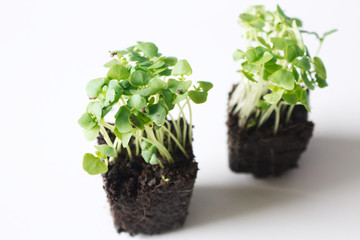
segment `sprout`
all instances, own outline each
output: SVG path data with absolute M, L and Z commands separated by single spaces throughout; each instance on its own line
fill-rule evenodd
M 107 144 L 96 146 L 96 156 L 87 152 L 84 156 L 83 167 L 89 174 L 99 174 L 108 171 L 108 163 L 115 160 L 122 148 L 126 149 L 130 158 L 141 155 L 145 162 L 154 165 L 158 164 L 163 168 L 165 164 L 170 165 L 175 163 L 171 154 L 175 147 L 181 150 L 185 157 L 189 158 L 184 146 L 192 143 L 192 123 L 190 102 L 192 101 L 197 104 L 204 103 L 207 99 L 208 92 L 213 86 L 210 82 L 200 81 L 190 90 L 192 82 L 184 77 L 192 74 L 192 70 L 187 60 L 178 60 L 174 57 L 166 57 L 159 53 L 156 45 L 148 42 L 138 42 L 138 44 L 123 51 L 111 51 L 111 57 L 116 57 L 104 65 L 108 70 L 106 77 L 92 80 L 86 85 L 86 92 L 90 102 L 85 113 L 81 116 L 78 122 L 84 131 L 86 139 L 94 141 L 100 132 Z M 104 119 L 114 108 L 116 112 L 114 125 L 107 123 Z M 176 120 L 170 113 L 174 108 L 178 108 L 179 114 Z M 129 144 L 132 138 L 135 146 L 135 154 L 131 150 Z M 189 109 L 189 124 L 185 118 L 185 108 Z M 113 142 L 108 135 L 108 130 L 116 136 Z
M 259 127 L 268 120 L 272 113 L 275 112 L 274 134 L 278 130 L 280 119 L 280 111 L 285 108 L 288 112 L 285 121 L 289 122 L 294 105 L 301 104 L 309 111 L 308 96 L 308 90 L 314 90 L 316 87 L 323 88 L 327 86 L 326 78 L 327 78 L 325 66 L 319 56 L 311 57 L 307 48 L 304 44 L 301 33 L 307 33 L 315 35 L 320 41 L 318 52 L 326 36 L 337 30 L 332 30 L 326 33 L 321 37 L 316 33 L 299 30 L 303 23 L 299 19 L 287 17 L 279 6 L 275 12 L 266 11 L 264 6 L 252 6 L 244 13 L 239 16 L 239 22 L 244 31 L 243 35 L 247 46 L 246 51 L 236 50 L 233 55 L 233 60 L 242 62 L 240 71 L 243 80 L 237 85 L 230 98 L 229 105 L 229 111 L 239 115 L 239 124 L 241 128 Z

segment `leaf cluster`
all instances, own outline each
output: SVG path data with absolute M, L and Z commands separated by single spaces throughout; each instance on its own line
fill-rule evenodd
M 262 97 L 268 105 L 263 108 L 263 111 L 272 104 L 277 104 L 280 100 L 285 101 L 288 105 L 302 104 L 309 110 L 307 93 L 307 89 L 314 90 L 316 86 L 322 88 L 328 85 L 326 81 L 327 77 L 326 70 L 322 60 L 317 56 L 312 58 L 303 42 L 301 33 L 306 31 L 298 29 L 303 25 L 300 19 L 287 17 L 283 10 L 278 6 L 275 12 L 266 11 L 264 6 L 255 6 L 250 8 L 244 13 L 239 16 L 240 22 L 244 29 L 246 40 L 250 43 L 246 51 L 236 50 L 233 55 L 234 61 L 241 61 L 242 68 L 239 70 L 248 80 L 258 83 L 265 81 L 268 87 L 270 93 Z M 316 33 L 314 33 L 322 42 L 324 37 L 336 31 L 336 30 L 328 32 L 320 39 Z
M 104 136 L 104 126 L 113 131 L 117 139 L 121 142 L 122 146 L 126 148 L 131 138 L 139 132 L 146 130 L 145 128 L 151 128 L 154 132 L 166 123 L 168 114 L 178 104 L 183 101 L 191 101 L 197 104 L 204 103 L 207 99 L 208 92 L 212 87 L 211 83 L 203 81 L 198 81 L 196 86 L 192 87 L 192 80 L 186 80 L 186 76 L 192 75 L 192 68 L 186 59 L 179 60 L 175 57 L 167 57 L 158 52 L 158 48 L 154 43 L 146 42 L 138 42 L 137 45 L 130 47 L 125 50 L 111 52 L 113 59 L 104 65 L 108 69 L 106 77 L 98 78 L 91 80 L 86 87 L 86 93 L 90 101 L 85 112 L 80 118 L 78 122 L 80 126 L 84 129 L 86 139 L 93 140 L 98 136 L 99 130 Z M 142 149 L 141 154 L 146 162 L 153 164 L 159 164 L 157 156 L 159 148 L 152 146 L 148 146 L 150 143 L 146 141 L 141 145 Z M 108 143 L 106 146 L 97 146 L 98 159 L 106 157 L 112 158 L 116 157 L 116 149 Z M 104 121 L 104 117 L 114 108 L 116 108 L 115 121 L 115 125 L 111 126 Z M 94 156 L 86 155 L 86 162 L 90 162 L 94 160 Z M 104 167 L 98 173 L 105 171 Z

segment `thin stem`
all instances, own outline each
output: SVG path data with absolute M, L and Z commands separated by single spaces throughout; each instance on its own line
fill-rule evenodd
M 183 146 L 186 146 L 186 140 L 187 124 L 185 116 L 183 109 L 185 107 L 186 103 L 181 107 L 181 106 L 179 103 L 178 106 L 180 110 L 181 116 L 182 114 L 183 128 L 183 133 L 182 137 L 183 141 Z M 180 114 L 178 115 L 180 116 Z M 178 118 L 180 119 L 180 117 Z
M 116 138 L 114 142 L 114 148 L 118 153 L 120 151 L 121 143 L 120 139 Z
M 126 103 L 124 99 L 123 100 L 123 96 L 120 97 L 122 98 L 120 98 L 124 106 L 125 104 L 126 106 Z
M 129 156 L 131 160 L 133 159 L 131 150 L 129 146 L 129 144 L 126 148 Z
M 295 106 L 296 105 L 290 105 L 287 112 L 286 119 L 286 123 L 289 123 L 293 110 Z
M 261 117 L 259 122 L 258 127 L 260 127 L 270 116 L 273 111 L 276 107 L 276 104 L 272 104 Z
M 276 115 L 275 116 L 274 131 L 274 135 L 277 133 L 279 125 L 280 119 L 280 114 L 279 107 L 276 107 L 275 110 Z
M 135 142 L 136 154 L 137 157 L 140 153 L 140 145 L 139 147 L 140 143 L 140 139 L 137 137 L 135 137 L 135 141 L 134 139 Z M 139 131 L 140 135 L 142 135 L 142 131 Z
M 320 43 L 316 53 L 315 56 L 318 56 L 320 52 L 321 46 L 322 48 L 323 40 L 320 40 Z
M 107 132 L 104 127 L 105 126 L 100 125 L 100 131 L 103 136 L 105 141 L 107 144 L 108 145 L 111 147 L 113 147 L 113 144 L 108 134 L 107 133 Z
M 188 97 L 187 96 L 187 100 L 186 102 L 188 106 L 189 112 L 189 144 L 192 145 L 192 126 L 193 128 L 192 123 L 192 112 L 190 102 Z
M 179 127 L 176 123 L 176 122 L 170 113 L 167 114 L 169 115 L 174 126 L 177 137 L 178 140 L 181 141 L 181 132 Z
M 160 154 L 168 160 L 171 164 L 174 163 L 173 159 L 171 155 L 168 151 L 162 144 L 157 141 L 153 131 L 153 129 L 148 126 L 144 126 L 147 134 L 147 138 L 142 138 L 144 139 L 146 139 L 150 138 L 154 143 L 154 144 L 158 149 Z
M 164 127 L 162 127 L 163 130 L 169 134 L 169 135 L 173 140 L 179 148 L 188 159 L 189 157 L 189 156 L 184 148 L 181 144 L 176 138 L 169 130 Z
M 172 150 L 171 136 L 169 134 L 167 140 L 167 142 L 168 146 L 167 146 L 170 151 Z M 171 131 L 171 124 L 166 120 L 165 119 L 165 123 L 167 126 L 168 131 L 172 134 Z
M 160 153 L 164 154 L 167 160 L 170 164 L 173 164 L 174 162 L 172 157 L 165 147 L 160 144 L 155 140 L 153 140 L 143 137 L 144 136 L 134 135 L 137 137 L 154 145 L 155 146 L 156 146 Z
M 103 126 L 107 128 L 113 132 L 114 132 L 115 128 L 116 127 L 108 123 L 103 119 L 101 119 L 100 123 L 104 125 Z

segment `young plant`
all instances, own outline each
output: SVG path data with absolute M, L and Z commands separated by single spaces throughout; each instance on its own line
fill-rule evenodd
M 302 23 L 299 19 L 287 17 L 279 6 L 275 12 L 266 11 L 264 6 L 253 6 L 246 10 L 247 11 L 239 16 L 239 22 L 243 29 L 246 46 L 246 51 L 236 50 L 233 55 L 234 61 L 241 61 L 241 69 L 237 71 L 240 72 L 242 77 L 241 82 L 237 85 L 230 98 L 229 105 L 231 113 L 239 115 L 239 126 L 242 128 L 259 127 L 267 121 L 274 111 L 275 112 L 274 135 L 278 130 L 282 111 L 287 111 L 285 122 L 286 124 L 289 120 L 295 105 L 300 104 L 310 111 L 308 100 L 308 91 L 313 90 L 317 87 L 323 88 L 328 85 L 326 81 L 327 76 L 325 67 L 321 59 L 317 56 L 325 37 L 337 30 L 332 30 L 326 33 L 321 38 L 317 33 L 300 30 Z M 303 41 L 302 33 L 307 33 L 315 35 L 320 40 L 320 45 L 315 57 L 311 57 L 309 52 Z
M 90 175 L 107 172 L 109 162 L 115 161 L 121 149 L 125 148 L 130 158 L 141 155 L 145 162 L 154 165 L 158 164 L 162 167 L 174 164 L 172 153 L 177 147 L 189 159 L 185 146 L 192 143 L 192 118 L 190 101 L 197 104 L 204 103 L 207 99 L 208 92 L 213 86 L 211 82 L 198 81 L 191 91 L 192 81 L 186 78 L 192 74 L 190 64 L 185 60 L 179 60 L 174 57 L 162 56 L 155 44 L 148 42 L 139 42 L 135 45 L 124 50 L 111 52 L 111 57 L 116 57 L 104 65 L 108 70 L 106 77 L 91 80 L 86 87 L 86 92 L 90 101 L 85 112 L 80 118 L 78 122 L 83 129 L 87 140 L 94 140 L 101 132 L 106 144 L 96 146 L 96 156 L 90 153 L 85 154 L 83 160 L 83 167 Z M 110 124 L 103 118 L 114 110 L 117 114 L 113 114 L 115 124 Z M 176 107 L 179 115 L 175 119 L 170 112 Z M 110 131 L 116 136 L 113 142 L 106 131 Z M 186 122 L 185 109 L 189 110 L 189 123 Z

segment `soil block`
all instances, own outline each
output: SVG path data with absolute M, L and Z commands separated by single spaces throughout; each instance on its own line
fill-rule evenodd
M 307 145 L 312 135 L 314 124 L 307 120 L 308 114 L 307 110 L 301 105 L 295 105 L 290 121 L 286 125 L 282 120 L 280 123 L 278 131 L 276 135 L 273 134 L 274 115 L 271 116 L 267 122 L 263 124 L 260 128 L 254 127 L 248 129 L 240 128 L 238 124 L 238 114 L 228 113 L 228 118 L 227 122 L 228 130 L 228 142 L 229 164 L 232 171 L 239 173 L 251 173 L 258 178 L 264 178 L 270 176 L 279 176 L 288 170 L 298 166 L 298 160 L 302 152 L 306 150 Z M 281 120 L 285 119 L 285 116 L 281 116 Z
M 192 146 L 188 145 L 186 149 L 191 159 L 186 159 L 180 150 L 175 150 L 172 154 L 175 162 L 175 166 L 162 168 L 157 165 L 146 164 L 141 157 L 134 157 L 132 161 L 125 150 L 122 151 L 114 163 L 109 165 L 109 171 L 103 175 L 104 185 L 116 229 L 119 233 L 125 231 L 132 235 L 139 234 L 156 234 L 172 230 L 181 227 L 185 221 L 198 169 L 197 162 L 194 161 L 194 156 L 192 150 Z M 100 136 L 98 140 L 98 144 L 106 144 Z M 109 136 L 114 139 L 113 135 Z

